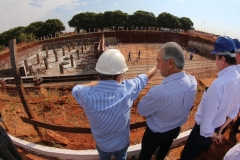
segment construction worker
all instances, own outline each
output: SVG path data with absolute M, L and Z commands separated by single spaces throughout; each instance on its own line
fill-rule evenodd
M 213 141 L 220 143 L 222 138 L 222 131 L 227 123 L 226 122 L 231 121 L 236 117 L 239 110 L 238 104 L 240 104 L 240 96 L 239 92 L 240 84 L 240 76 L 236 69 L 236 62 L 235 55 L 236 57 L 235 49 L 236 51 L 235 45 L 232 39 L 226 36 L 226 37 L 221 36 L 215 41 L 214 46 L 214 51 L 209 54 L 216 54 L 216 66 L 218 73 L 218 78 L 213 81 L 209 88 L 205 90 L 201 101 L 197 111 L 195 115 L 195 120 L 196 122 L 189 136 L 181 155 L 181 160 L 192 160 L 203 151 L 208 149 L 212 142 Z M 220 134 L 220 140 L 218 139 Z
M 138 56 L 137 60 L 140 60 L 140 49 L 138 52 Z
M 180 132 L 180 128 L 187 120 L 189 112 L 193 105 L 196 94 L 197 87 L 197 83 L 196 79 L 192 76 L 185 73 L 183 69 L 185 62 L 184 57 L 184 53 L 180 45 L 174 42 L 169 42 L 162 45 L 159 49 L 157 57 L 157 67 L 160 71 L 161 76 L 166 78 L 162 80 L 162 84 L 152 87 L 143 99 L 139 102 L 138 107 L 138 111 L 140 115 L 146 117 L 147 125 L 145 132 L 142 139 L 142 146 L 139 157 L 140 160 L 150 160 L 155 151 L 158 147 L 160 148 L 157 153 L 156 160 L 163 160 L 167 154 L 173 141 L 173 139 L 177 138 Z
M 237 63 L 236 67 L 239 74 L 240 74 L 240 43 L 238 39 L 233 39 L 234 42 L 237 50 L 236 51 L 236 63 Z M 232 129 L 231 130 L 230 135 L 232 139 L 236 142 L 237 141 L 236 136 L 237 133 L 239 133 L 239 129 L 238 129 L 240 125 L 240 117 L 238 117 L 238 118 L 234 124 Z
M 103 52 L 99 58 L 95 68 L 98 73 L 99 81 L 97 82 L 91 82 L 87 84 L 83 85 L 77 85 L 73 88 L 72 93 L 74 97 L 84 110 L 89 121 L 91 128 L 92 134 L 96 142 L 96 147 L 99 153 L 100 160 L 110 160 L 112 154 L 115 156 L 116 160 L 126 160 L 127 156 L 127 150 L 129 145 L 130 139 L 129 135 L 130 135 L 129 123 L 130 121 L 130 112 L 133 101 L 137 99 L 139 92 L 148 84 L 148 80 L 154 75 L 157 70 L 156 65 L 144 74 L 140 74 L 135 78 L 128 80 L 123 80 L 123 75 L 128 69 L 126 62 L 124 57 L 120 51 L 116 49 L 109 49 Z
M 128 55 L 128 62 L 130 60 L 131 62 L 131 52 L 129 52 Z

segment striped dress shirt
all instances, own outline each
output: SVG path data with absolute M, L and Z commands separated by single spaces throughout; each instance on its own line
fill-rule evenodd
M 218 72 L 218 78 L 212 82 L 212 83 L 208 89 L 208 90 L 204 92 L 201 102 L 195 115 L 195 119 L 197 124 L 200 125 L 200 135 L 206 137 L 210 137 L 213 133 L 215 129 L 223 125 L 226 120 L 227 117 L 233 119 L 236 117 L 239 110 L 240 96 L 239 92 L 240 88 L 240 76 L 237 71 L 235 65 L 231 65 Z
M 239 74 L 240 74 L 240 64 L 236 65 L 236 68 Z
M 130 141 L 129 136 L 130 110 L 134 100 L 137 99 L 139 92 L 146 86 L 148 82 L 148 78 L 146 74 L 141 74 L 135 78 L 128 80 L 124 80 L 121 84 L 113 80 L 107 80 L 99 81 L 97 85 L 90 87 L 86 86 L 78 85 L 73 88 L 72 93 L 74 97 L 84 110 L 89 121 L 91 128 L 92 134 L 98 146 L 102 151 L 107 152 L 111 152 L 118 151 L 122 149 L 128 145 Z
M 185 72 L 180 72 L 171 75 L 165 78 L 162 82 L 162 84 L 152 87 L 144 98 L 139 102 L 138 107 L 138 111 L 142 116 L 146 117 L 148 127 L 154 132 L 162 133 L 171 130 L 184 124 L 188 117 L 189 112 L 193 105 L 196 94 L 197 86 L 197 82 L 194 77 L 190 75 L 186 75 Z
M 239 74 L 240 74 L 240 64 L 236 65 L 236 68 Z M 240 109 L 240 103 L 239 105 L 239 111 Z M 239 93 L 240 95 L 240 92 Z

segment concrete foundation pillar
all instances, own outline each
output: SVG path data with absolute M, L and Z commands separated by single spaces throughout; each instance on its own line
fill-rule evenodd
M 68 51 L 70 52 L 71 51 L 70 46 L 68 43 Z
M 26 69 L 27 72 L 29 70 L 28 66 L 28 62 L 26 58 L 24 61 L 24 65 Z
M 53 54 L 55 54 L 55 61 L 58 62 L 58 55 L 57 51 Z
M 64 74 L 63 65 L 61 64 L 59 64 L 60 72 L 60 74 Z
M 70 55 L 71 67 L 74 67 L 73 58 L 73 57 L 74 56 Z
M 40 64 L 40 60 L 38 52 L 36 55 L 37 60 L 37 64 Z
M 78 48 L 77 51 L 77 59 L 80 59 L 80 52 Z
M 44 62 L 46 70 L 49 69 L 48 65 L 48 61 L 46 57 L 44 57 Z
M 47 59 L 48 57 L 48 47 L 49 46 L 45 45 L 46 57 Z
M 65 56 L 65 46 L 62 47 L 63 56 Z

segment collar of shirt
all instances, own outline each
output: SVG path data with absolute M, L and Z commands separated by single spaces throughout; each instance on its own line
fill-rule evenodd
M 218 77 L 220 77 L 226 73 L 230 73 L 236 71 L 236 66 L 235 65 L 231 65 L 218 72 Z
M 186 76 L 186 75 L 185 71 L 181 71 L 183 72 L 179 72 L 166 77 L 167 78 L 163 79 L 162 84 L 163 82 L 163 84 L 176 79 L 179 79 Z
M 110 90 L 112 91 L 113 86 L 115 88 L 113 89 L 120 91 L 118 90 L 125 91 L 125 88 L 123 84 L 124 84 L 124 80 L 122 83 L 118 83 L 117 81 L 113 80 L 100 80 L 98 83 L 97 88 L 101 88 L 104 87 L 105 91 L 109 89 Z

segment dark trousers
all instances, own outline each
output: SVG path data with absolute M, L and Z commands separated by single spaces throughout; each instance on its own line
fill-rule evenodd
M 0 158 L 2 158 L 4 160 L 23 160 L 23 159 L 17 150 L 9 136 L 4 134 L 5 135 L 1 137 L 4 138 L 6 138 L 6 145 L 4 145 L 4 146 L 0 148 Z
M 207 138 L 200 135 L 200 125 L 197 125 L 196 122 L 190 134 L 183 150 L 181 154 L 181 160 L 192 160 L 196 157 L 201 153 L 204 151 L 208 150 L 208 149 L 212 143 L 212 142 L 211 138 L 207 137 Z M 214 130 L 216 131 L 220 129 L 218 128 Z
M 238 118 L 234 124 L 233 127 L 233 132 L 232 130 L 233 134 L 236 134 L 238 132 L 238 128 L 240 125 L 240 117 L 238 117 Z
M 139 156 L 139 160 L 150 160 L 156 149 L 159 147 L 159 148 L 156 159 L 159 160 L 164 160 L 164 159 L 168 152 L 174 139 L 179 135 L 180 131 L 180 127 L 178 127 L 169 131 L 162 133 L 155 133 L 150 130 L 148 126 L 147 126 L 144 134 L 142 140 L 142 146 L 141 151 Z

